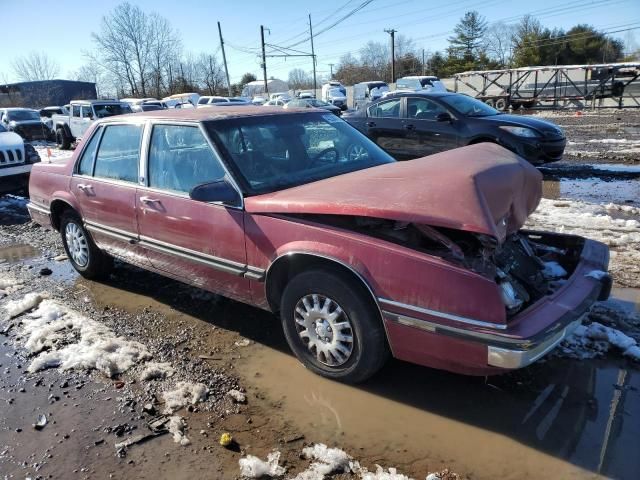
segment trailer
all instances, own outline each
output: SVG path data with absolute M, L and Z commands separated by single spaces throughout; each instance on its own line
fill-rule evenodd
M 569 107 L 614 108 L 640 108 L 640 63 L 617 63 L 615 64 L 543 66 L 515 68 L 511 69 L 464 72 L 454 75 L 454 91 L 472 96 L 502 111 L 509 109 L 528 108 L 565 108 Z

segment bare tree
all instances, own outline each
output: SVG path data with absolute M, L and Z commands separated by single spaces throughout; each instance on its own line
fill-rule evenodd
M 513 42 L 515 30 L 514 26 L 505 24 L 504 22 L 497 22 L 492 24 L 487 28 L 484 39 L 484 47 L 489 57 L 497 62 L 501 68 L 510 66 L 513 52 Z
M 118 5 L 115 9 L 102 19 L 100 32 L 91 34 L 97 47 L 96 57 L 104 68 L 118 78 L 117 83 L 128 86 L 131 94 L 146 97 L 150 92 L 149 84 L 155 84 L 154 93 L 158 94 L 162 83 L 161 68 L 175 53 L 177 36 L 164 18 L 152 13 L 148 15 L 138 7 L 125 2 Z
M 226 78 L 222 67 L 215 56 L 208 54 L 202 53 L 198 58 L 196 65 L 200 86 L 200 88 L 206 91 L 210 96 L 221 92 L 226 85 Z
M 303 69 L 297 68 L 290 71 L 288 77 L 288 83 L 290 87 L 295 90 L 302 89 L 311 88 L 313 81 L 312 77 L 306 72 Z
M 53 80 L 59 73 L 60 69 L 59 64 L 48 57 L 45 53 L 33 51 L 27 55 L 15 59 L 13 63 L 13 68 L 16 76 L 22 81 Z
M 160 98 L 163 92 L 171 93 L 170 89 L 173 73 L 169 66 L 176 63 L 180 56 L 181 50 L 181 42 L 178 33 L 174 30 L 166 19 L 153 12 L 150 16 L 151 31 L 154 32 L 154 40 L 151 46 L 152 79 L 153 85 L 153 95 Z

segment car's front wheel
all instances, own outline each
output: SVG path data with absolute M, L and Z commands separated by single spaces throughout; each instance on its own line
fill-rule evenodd
M 355 383 L 363 381 L 375 374 L 384 364 L 388 357 L 388 349 L 379 313 L 366 291 L 348 276 L 336 270 L 328 268 L 320 268 L 301 273 L 290 280 L 283 293 L 281 304 L 281 318 L 285 335 L 289 346 L 297 357 L 307 368 L 324 377 L 349 383 Z
M 67 209 L 62 216 L 60 224 L 60 231 L 64 248 L 69 259 L 73 267 L 77 271 L 84 277 L 90 279 L 97 279 L 106 277 L 112 269 L 112 258 L 103 252 L 97 247 L 84 227 L 80 217 L 73 211 Z
M 57 146 L 61 149 L 69 149 L 71 143 L 69 138 L 66 134 L 63 128 L 60 127 L 56 129 L 56 142 Z

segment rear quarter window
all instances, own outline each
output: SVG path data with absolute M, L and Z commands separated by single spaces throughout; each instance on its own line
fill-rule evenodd
M 77 169 L 77 173 L 81 175 L 92 175 L 96 151 L 100 138 L 103 128 L 99 127 L 92 136 L 89 142 L 82 153 Z

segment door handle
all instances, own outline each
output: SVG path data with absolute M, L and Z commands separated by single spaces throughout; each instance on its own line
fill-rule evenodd
M 83 191 L 87 191 L 92 189 L 92 185 L 86 184 L 79 184 L 78 183 L 77 188 Z
M 415 125 L 411 124 L 406 124 L 408 125 L 404 125 L 404 129 L 409 130 L 415 130 Z
M 142 196 L 141 198 L 140 196 L 140 201 L 146 204 L 149 204 L 160 203 L 160 200 L 151 198 L 146 196 Z
M 375 127 L 376 125 L 376 123 L 374 122 L 366 122 L 366 126 L 369 127 Z

